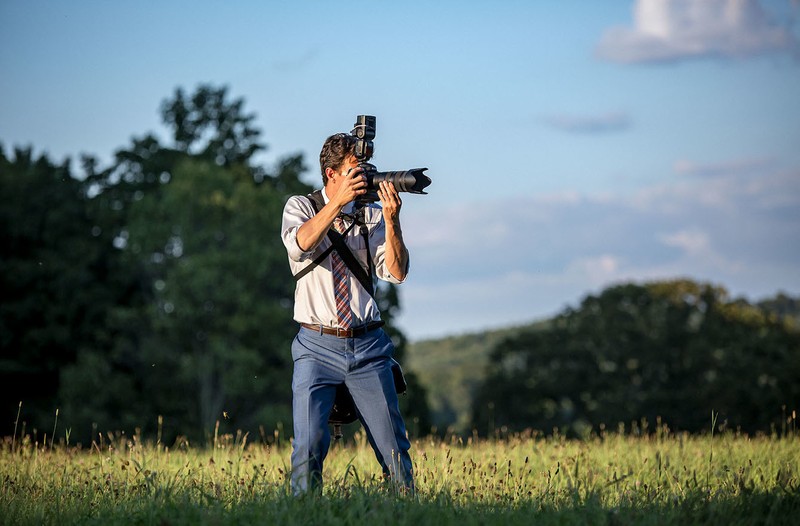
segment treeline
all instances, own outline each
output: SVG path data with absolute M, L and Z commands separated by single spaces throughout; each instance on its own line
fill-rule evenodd
M 783 294 L 752 304 L 743 299 L 731 299 L 724 287 L 685 280 L 632 284 L 613 286 L 550 319 L 522 326 L 416 342 L 410 346 L 407 361 L 427 390 L 432 422 L 439 433 L 469 434 L 475 431 L 482 435 L 533 429 L 550 434 L 553 430 L 578 436 L 607 429 L 642 427 L 642 418 L 653 430 L 659 421 L 677 431 L 710 431 L 713 411 L 718 425 L 750 432 L 779 432 L 796 424 L 796 411 L 800 403 L 800 300 Z
M 644 420 L 653 428 L 658 421 L 674 430 L 694 432 L 709 431 L 713 424 L 749 433 L 785 432 L 787 426 L 796 426 L 795 410 L 800 406 L 800 333 L 797 322 L 798 301 L 784 295 L 754 305 L 742 300 L 732 300 L 724 288 L 686 280 L 614 286 L 597 295 L 589 295 L 577 308 L 568 309 L 547 323 L 517 332 L 496 345 L 489 356 L 485 378 L 472 403 L 472 422 L 477 430 L 488 433 L 533 429 L 551 432 L 557 427 L 561 432 L 579 436 L 608 429 L 615 431 L 620 424 L 629 429 Z
M 58 165 L 45 155 L 35 156 L 31 148 L 14 148 L 9 157 L 0 145 L 0 289 L 3 295 L 0 310 L 0 436 L 36 432 L 40 438 L 57 424 L 59 437 L 87 443 L 108 432 L 159 434 L 166 443 L 182 435 L 193 441 L 204 440 L 220 422 L 220 432 L 249 431 L 252 439 L 275 440 L 274 430 L 291 432 L 291 341 L 297 329 L 292 317 L 294 283 L 279 236 L 280 215 L 287 196 L 312 191 L 299 177 L 306 170 L 301 155 L 283 157 L 271 171 L 254 163 L 253 156 L 265 148 L 242 99 L 230 99 L 226 88 L 203 85 L 190 95 L 179 89 L 160 106 L 161 119 L 171 132 L 172 144 L 164 145 L 152 133 L 132 140 L 132 144 L 117 151 L 112 165 L 103 168 L 93 156 L 83 156 L 76 172 L 68 160 Z M 429 426 L 424 394 L 411 373 L 409 395 L 402 398 L 410 418 L 420 430 Z M 399 307 L 395 288 L 383 285 L 377 294 L 401 356 L 406 340 L 391 322 Z

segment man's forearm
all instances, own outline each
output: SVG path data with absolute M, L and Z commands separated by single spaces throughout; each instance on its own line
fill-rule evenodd
M 301 250 L 305 251 L 309 251 L 318 245 L 326 235 L 332 223 L 339 213 L 340 208 L 329 202 L 315 215 L 302 224 L 297 232 L 297 243 Z
M 390 274 L 397 279 L 401 281 L 405 279 L 408 269 L 408 252 L 403 239 L 402 231 L 399 222 L 388 222 L 386 225 L 386 240 L 385 263 Z

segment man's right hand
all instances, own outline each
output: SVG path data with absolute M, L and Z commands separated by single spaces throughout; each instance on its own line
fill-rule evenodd
M 366 193 L 367 183 L 366 178 L 363 174 L 363 168 L 360 166 L 349 167 L 349 169 L 344 175 L 340 175 L 341 179 L 337 192 L 333 200 L 340 210 L 359 196 Z
M 330 201 L 315 215 L 300 226 L 297 233 L 297 243 L 301 250 L 306 251 L 318 245 L 326 235 L 334 220 L 340 213 L 342 209 L 359 196 L 365 194 L 367 190 L 367 184 L 362 167 L 358 166 L 357 161 L 351 156 L 345 163 L 340 171 L 330 173 L 326 191 L 334 192 L 334 196 L 330 196 Z

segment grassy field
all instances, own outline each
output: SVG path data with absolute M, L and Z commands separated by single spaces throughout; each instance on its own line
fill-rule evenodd
M 204 524 L 411 524 L 415 525 L 524 524 L 800 524 L 800 436 L 750 438 L 731 434 L 697 437 L 659 432 L 644 436 L 616 433 L 579 441 L 559 437 L 515 436 L 499 440 L 424 439 L 413 441 L 417 494 L 401 495 L 379 479 L 376 459 L 362 437 L 333 447 L 326 463 L 324 496 L 297 499 L 289 496 L 287 479 L 290 445 L 249 444 L 244 437 L 221 436 L 213 447 L 199 448 L 177 444 L 170 448 L 122 436 L 110 437 L 90 448 L 76 449 L 56 444 L 6 439 L 0 454 L 0 524 L 153 524 L 157 525 Z

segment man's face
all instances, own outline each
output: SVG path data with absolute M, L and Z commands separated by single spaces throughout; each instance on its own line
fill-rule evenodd
M 348 155 L 343 162 L 339 171 L 340 176 L 346 176 L 348 172 L 358 166 L 358 162 L 354 155 Z

